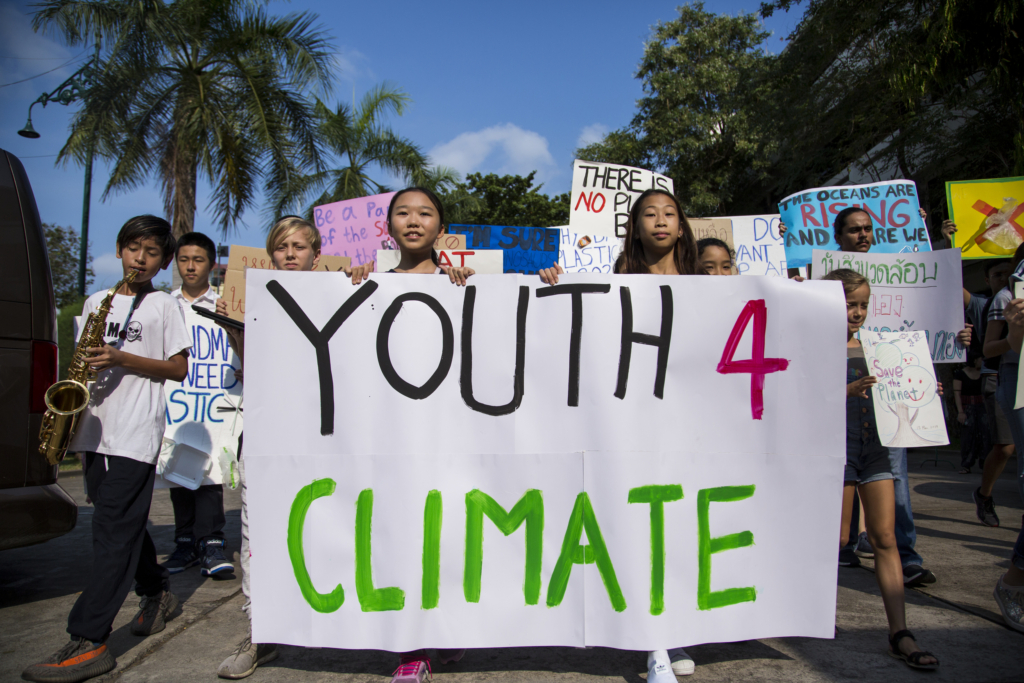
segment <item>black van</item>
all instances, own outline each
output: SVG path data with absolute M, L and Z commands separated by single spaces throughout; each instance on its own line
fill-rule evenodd
M 57 483 L 58 466 L 50 466 L 38 451 L 40 422 L 45 411 L 44 393 L 58 379 L 56 313 L 45 239 L 36 203 L 24 167 L 16 157 L 0 148 L 0 550 L 36 544 L 65 534 L 76 526 L 77 504 Z

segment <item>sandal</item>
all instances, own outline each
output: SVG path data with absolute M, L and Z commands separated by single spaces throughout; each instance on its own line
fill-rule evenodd
M 899 643 L 906 638 L 910 638 L 916 641 L 911 631 L 905 629 L 889 636 L 889 640 L 890 646 L 889 653 L 892 657 L 903 660 L 910 667 L 923 670 L 934 670 L 940 665 L 934 654 L 926 651 L 920 650 L 905 655 L 899 648 Z M 930 664 L 922 664 L 920 660 L 926 657 L 933 657 L 937 662 Z

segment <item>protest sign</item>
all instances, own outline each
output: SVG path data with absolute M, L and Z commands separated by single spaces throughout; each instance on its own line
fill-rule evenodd
M 1018 381 L 1014 409 L 1024 408 L 1024 382 L 1021 381 L 1021 371 L 1020 366 L 1024 365 L 1024 363 L 1018 363 Z M 1024 283 L 1017 281 L 1013 281 L 1014 293 L 1014 298 L 1019 299 L 1024 298 Z
M 382 247 L 382 243 L 389 240 L 387 228 L 387 211 L 394 192 L 386 193 L 331 203 L 313 208 L 316 228 L 321 232 L 322 254 L 349 257 L 355 265 L 363 265 L 373 260 L 374 252 Z
M 957 333 L 964 328 L 961 261 L 958 251 L 948 250 L 910 254 L 884 254 L 814 250 L 811 272 L 814 279 L 820 279 L 830 271 L 840 268 L 853 269 L 868 279 L 871 290 L 871 301 L 863 329 L 879 332 L 923 331 L 928 339 L 932 362 L 965 362 L 966 349 L 955 341 Z
M 633 201 L 645 191 L 651 189 L 662 189 L 672 193 L 675 185 L 670 177 L 650 171 L 622 165 L 574 160 L 570 208 L 570 226 L 576 233 L 592 236 L 624 237 L 629 213 Z
M 235 372 L 241 365 L 235 353 L 231 350 L 224 329 L 212 321 L 197 314 L 187 302 L 182 302 L 186 325 L 191 334 L 192 346 L 189 356 L 188 374 L 182 382 L 164 381 L 166 427 L 164 437 L 178 444 L 185 444 L 208 456 L 208 464 L 202 484 L 232 483 L 222 475 L 228 469 L 219 466 L 226 454 L 229 462 L 235 460 L 239 434 L 243 429 L 242 411 L 242 384 L 235 377 Z M 157 477 L 157 488 L 172 485 L 164 477 Z
M 964 259 L 973 259 L 1012 256 L 1017 247 L 1024 241 L 1024 177 L 946 182 L 946 192 L 950 218 L 957 224 L 957 231 L 953 236 L 953 246 L 960 250 Z
M 308 273 L 251 272 L 246 389 L 250 414 L 246 461 L 252 556 L 253 639 L 261 642 L 406 651 L 421 647 L 604 646 L 642 650 L 710 642 L 799 635 L 832 638 L 835 612 L 835 530 L 839 524 L 845 451 L 845 304 L 839 283 L 795 282 L 771 278 L 692 278 L 646 275 L 564 275 L 558 286 L 543 286 L 535 276 L 486 277 L 457 288 L 439 277 L 378 274 L 356 288 L 345 280 L 328 287 Z M 438 415 L 460 426 L 458 439 L 436 438 Z M 800 518 L 802 541 L 793 545 L 791 520 Z M 285 373 L 274 362 L 285 354 L 296 360 Z
M 228 316 L 235 320 L 244 321 L 245 303 L 245 282 L 246 272 L 250 269 L 274 269 L 273 261 L 265 249 L 236 245 L 231 245 L 229 253 L 229 259 L 224 281 L 223 296 L 227 302 Z M 321 253 L 315 272 L 338 272 L 349 266 L 352 260 L 348 257 L 332 256 Z
M 786 226 L 785 243 L 787 265 L 791 268 L 807 265 L 811 261 L 813 249 L 839 250 L 839 245 L 835 240 L 833 226 L 835 216 L 845 208 L 856 206 L 864 209 L 872 219 L 874 240 L 873 253 L 899 253 L 932 251 L 925 223 L 920 216 L 916 185 L 910 180 L 896 180 L 870 184 L 810 189 L 788 196 L 779 203 L 781 219 Z
M 504 252 L 500 250 L 479 250 L 461 249 L 451 250 L 443 249 L 437 251 L 438 259 L 438 265 L 444 267 L 470 267 L 478 274 L 499 274 L 503 273 Z M 377 250 L 376 255 L 376 268 L 378 272 L 386 272 L 398 266 L 401 259 L 401 252 L 397 250 Z
M 499 249 L 504 251 L 503 266 L 505 273 L 533 274 L 541 269 L 551 267 L 558 261 L 558 248 L 559 232 L 557 228 L 522 227 L 454 224 L 447 227 L 450 234 L 465 235 L 467 248 L 476 250 Z
M 462 234 L 441 233 L 436 239 L 434 247 L 436 251 L 445 250 L 452 251 L 467 249 L 466 236 Z
M 877 379 L 877 384 L 871 388 L 878 434 L 882 445 L 893 448 L 940 446 L 949 444 L 941 402 L 937 399 L 937 381 L 929 353 L 928 339 L 924 331 L 880 332 L 862 330 L 860 335 L 869 373 Z
M 762 275 L 787 278 L 787 264 L 783 239 L 779 233 L 780 215 L 772 215 L 727 217 L 732 223 L 737 273 L 747 275 Z
M 563 226 L 558 228 L 560 236 L 559 263 L 566 273 L 583 273 L 587 272 L 612 274 L 614 270 L 614 265 L 622 248 L 622 238 L 577 234 L 571 226 Z
M 694 234 L 694 238 L 698 241 L 707 238 L 713 238 L 718 239 L 726 243 L 730 249 L 735 250 L 734 233 L 732 222 L 730 218 L 689 218 L 688 222 Z

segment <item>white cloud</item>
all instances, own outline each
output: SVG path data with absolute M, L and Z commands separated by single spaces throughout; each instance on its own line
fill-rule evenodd
M 118 282 L 123 276 L 122 261 L 112 252 L 97 255 L 93 261 L 92 266 L 95 276 L 93 287 L 93 291 L 109 288 Z
M 18 91 L 33 92 L 48 88 L 64 80 L 80 66 L 82 61 L 91 56 L 91 49 L 81 46 L 69 48 L 51 39 L 46 32 L 36 33 L 31 26 L 31 16 L 11 4 L 4 3 L 0 8 L 0 44 L 4 45 L 5 56 L 0 61 L 0 82 L 6 83 L 39 76 L 19 85 Z M 74 64 L 61 65 L 76 57 L 80 58 Z M 43 73 L 56 67 L 61 67 L 47 74 Z M 11 92 L 6 92 L 6 96 L 11 96 Z
M 437 145 L 428 153 L 432 163 L 453 168 L 463 174 L 481 171 L 509 174 L 525 175 L 532 171 L 537 170 L 537 180 L 542 182 L 552 177 L 557 171 L 554 159 L 550 152 L 547 139 L 536 132 L 524 130 L 513 124 L 507 123 L 478 131 L 463 133 L 448 142 Z
M 579 136 L 576 145 L 578 149 L 601 141 L 608 134 L 609 130 L 607 126 L 599 123 L 594 123 L 583 128 Z

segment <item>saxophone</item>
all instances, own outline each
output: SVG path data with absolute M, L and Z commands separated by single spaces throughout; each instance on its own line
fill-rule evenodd
M 104 329 L 114 295 L 124 284 L 133 282 L 139 272 L 131 268 L 125 277 L 108 291 L 97 310 L 89 314 L 72 357 L 68 372 L 68 378 L 57 382 L 50 386 L 44 397 L 46 407 L 39 433 L 40 442 L 39 451 L 47 460 L 50 465 L 56 465 L 64 458 L 76 429 L 79 417 L 90 401 L 90 391 L 87 384 L 96 380 L 98 374 L 89 366 L 85 349 L 104 346 Z

